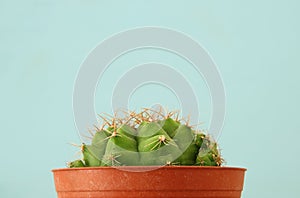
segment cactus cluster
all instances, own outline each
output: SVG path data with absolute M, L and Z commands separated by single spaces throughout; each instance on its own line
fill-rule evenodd
M 164 113 L 161 111 L 157 111 L 150 109 L 144 109 L 140 113 L 130 112 L 126 112 L 126 116 L 119 118 L 116 116 L 100 116 L 104 122 L 101 127 L 95 126 L 95 132 L 93 135 L 91 145 L 84 144 L 80 145 L 83 158 L 67 164 L 70 168 L 79 167 L 110 166 L 146 166 L 169 165 L 184 165 L 207 166 L 220 166 L 223 161 L 220 155 L 216 142 L 212 140 L 209 136 L 200 131 L 195 130 L 186 122 L 179 118 L 179 112 L 172 112 Z

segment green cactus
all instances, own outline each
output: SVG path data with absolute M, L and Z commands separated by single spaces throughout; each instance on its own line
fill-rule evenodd
M 173 138 L 175 136 L 176 130 L 180 125 L 180 122 L 173 119 L 169 117 L 170 118 L 164 119 L 166 120 L 159 121 L 157 122 L 161 124 L 163 129 L 167 132 L 170 137 Z
M 101 164 L 101 159 L 98 154 L 99 150 L 95 147 L 92 145 L 87 145 L 83 144 L 81 149 L 83 156 L 83 161 L 85 162 L 85 166 L 100 166 Z
M 100 165 L 105 166 L 115 166 L 126 165 L 128 166 L 137 164 L 139 160 L 139 154 L 137 151 L 136 147 L 132 147 L 131 143 L 134 142 L 131 140 L 127 142 L 129 143 L 125 144 L 124 145 L 123 143 L 124 147 L 122 147 L 116 144 L 110 139 L 107 144 L 106 149 L 105 155 L 103 157 L 103 163 Z M 115 137 L 118 138 L 120 137 Z
M 100 128 L 96 127 L 96 132 L 93 137 L 91 145 L 82 144 L 81 148 L 83 159 L 74 161 L 67 164 L 71 168 L 80 167 L 103 166 L 130 166 L 141 165 L 145 166 L 158 165 L 167 165 L 212 166 L 221 166 L 223 160 L 220 155 L 217 144 L 208 136 L 201 132 L 196 131 L 185 123 L 180 122 L 173 112 L 164 115 L 160 112 L 158 118 L 151 115 L 151 110 L 147 109 L 139 113 L 129 112 L 127 117 L 122 119 L 114 117 L 110 119 L 103 117 L 104 123 Z
M 82 160 L 76 160 L 74 161 L 69 163 L 66 165 L 70 168 L 77 168 L 84 167 L 85 166 Z

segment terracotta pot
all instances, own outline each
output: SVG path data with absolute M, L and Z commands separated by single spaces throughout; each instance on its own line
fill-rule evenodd
M 66 168 L 53 170 L 56 189 L 59 198 L 98 198 L 103 197 L 107 198 L 128 197 L 196 197 L 216 198 L 220 197 L 225 198 L 240 198 L 243 187 L 244 177 L 246 169 L 242 168 L 222 167 L 208 167 L 186 166 L 164 166 L 148 172 L 149 167 L 126 167 L 127 171 L 121 170 L 111 167 L 76 168 Z

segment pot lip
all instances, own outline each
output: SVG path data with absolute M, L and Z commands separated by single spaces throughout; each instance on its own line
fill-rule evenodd
M 215 166 L 123 166 L 122 168 L 130 170 L 131 169 L 138 169 L 142 170 L 143 169 L 147 169 L 150 167 L 155 168 L 153 167 L 157 167 L 159 169 L 173 169 L 171 170 L 178 169 L 184 169 L 188 170 L 191 169 L 195 170 L 199 169 L 206 170 L 237 170 L 244 171 L 248 170 L 245 168 L 239 167 L 221 166 L 222 167 Z M 74 171 L 97 170 L 120 170 L 119 168 L 115 167 L 108 166 L 106 167 L 90 167 L 72 168 L 61 168 L 53 169 L 52 172 L 70 171 Z

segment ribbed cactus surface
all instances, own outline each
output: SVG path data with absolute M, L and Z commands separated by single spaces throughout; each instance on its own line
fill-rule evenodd
M 116 116 L 107 118 L 103 117 L 103 123 L 101 127 L 96 127 L 92 140 L 91 145 L 81 144 L 82 159 L 68 163 L 70 168 L 79 167 L 110 166 L 143 166 L 166 165 L 184 165 L 207 166 L 220 166 L 223 162 L 216 142 L 203 133 L 195 130 L 185 122 L 178 118 L 178 113 L 173 112 L 165 113 L 159 112 L 149 109 L 144 109 L 141 113 L 127 112 L 127 116 L 120 118 Z

